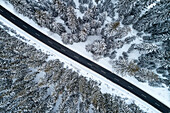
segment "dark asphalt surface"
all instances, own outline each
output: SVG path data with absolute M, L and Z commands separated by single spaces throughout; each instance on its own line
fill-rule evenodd
M 143 100 L 159 110 L 160 111 L 164 113 L 170 113 L 170 108 L 169 108 L 165 105 L 153 97 L 135 86 L 127 81 L 123 79 L 117 75 L 100 66 L 89 60 L 69 49 L 57 42 L 45 35 L 41 32 L 40 32 L 14 15 L 8 11 L 0 5 L 0 14 L 7 19 L 17 26 L 19 27 L 34 37 L 52 48 L 65 55 L 74 60 L 87 67 L 103 76 L 108 79 L 114 83 L 115 83 L 120 86 L 129 91 Z

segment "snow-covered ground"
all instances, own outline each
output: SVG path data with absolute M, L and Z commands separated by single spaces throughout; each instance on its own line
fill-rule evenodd
M 1 5 L 20 18 L 24 21 L 26 22 L 41 32 L 41 31 L 48 36 L 53 39 L 67 47 L 72 50 L 78 53 L 99 65 L 115 73 L 116 73 L 113 69 L 111 65 L 110 63 L 109 65 L 109 58 L 103 58 L 98 61 L 93 60 L 92 55 L 93 54 L 89 53 L 85 50 L 85 46 L 90 43 L 91 43 L 96 39 L 100 39 L 97 37 L 88 37 L 88 38 L 86 42 L 75 43 L 72 45 L 64 45 L 61 40 L 60 36 L 57 34 L 52 33 L 49 29 L 45 28 L 43 28 L 39 26 L 33 21 L 26 17 L 20 14 L 15 11 L 12 5 L 8 4 L 7 4 L 3 1 L 1 1 L 0 4 Z M 170 107 L 170 92 L 169 92 L 167 87 L 165 85 L 165 88 L 153 87 L 149 86 L 148 83 L 143 83 L 139 82 L 133 77 L 127 76 L 123 76 L 125 77 L 119 76 L 133 84 L 141 89 L 154 97 L 159 100 L 163 103 L 169 107 Z M 126 51 L 123 49 L 127 49 L 127 47 L 125 47 L 129 45 L 125 45 L 122 49 L 118 54 L 120 54 L 124 51 Z M 61 61 L 66 63 L 66 64 L 70 65 L 73 63 L 70 63 L 71 61 L 68 62 L 67 60 L 63 61 L 62 59 Z M 131 56 L 135 56 L 137 59 L 137 53 L 134 51 Z M 70 66 L 73 67 L 73 66 L 78 69 L 79 71 L 82 69 L 77 68 L 79 66 L 75 65 Z M 45 50 L 49 50 L 43 45 L 42 49 Z M 104 79 L 104 78 L 101 79 L 101 76 L 97 76 L 96 80 L 100 78 L 101 80 Z M 31 39 L 33 42 L 37 42 L 37 40 L 31 38 Z M 137 34 L 135 33 L 137 32 L 133 31 L 129 34 Z M 89 70 L 86 70 L 85 73 L 90 72 Z M 140 42 L 138 41 L 140 40 L 135 40 L 136 43 Z M 110 90 L 107 88 L 102 88 L 105 89 L 103 90 L 108 89 L 107 92 Z M 54 55 L 50 57 L 53 58 L 54 58 Z M 58 57 L 57 57 L 58 59 L 60 58 Z M 104 81 L 101 82 L 104 83 Z M 5 19 L 0 19 L 3 20 Z M 58 20 L 59 21 L 62 19 Z M 74 64 L 76 64 L 75 62 Z M 109 18 L 108 19 L 109 21 Z
M 48 54 L 49 56 L 47 60 L 51 60 L 58 59 L 62 62 L 63 62 L 65 67 L 68 67 L 82 75 L 86 77 L 88 78 L 86 79 L 92 79 L 101 83 L 101 86 L 99 86 L 101 89 L 102 93 L 109 93 L 113 95 L 117 95 L 125 99 L 126 102 L 130 104 L 130 103 L 134 102 L 137 105 L 143 110 L 146 112 L 151 113 L 159 113 L 159 111 L 144 101 L 139 98 L 128 91 L 117 85 L 108 80 L 97 73 L 89 69 L 73 60 L 62 54 L 51 48 L 33 37 L 21 29 L 16 26 L 6 19 L 1 16 L 0 17 L 0 21 L 5 25 L 16 30 L 17 34 L 21 34 L 20 35 L 25 37 L 27 39 L 25 40 L 21 40 L 29 44 L 34 46 L 38 49 L 39 49 L 44 52 Z M 40 73 L 36 76 L 35 80 L 37 81 L 44 76 L 44 72 Z M 11 35 L 15 36 L 15 34 L 10 32 Z M 57 107 L 57 102 L 56 105 Z

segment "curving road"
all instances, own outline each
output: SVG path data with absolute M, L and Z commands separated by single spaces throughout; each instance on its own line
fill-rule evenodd
M 45 35 L 20 19 L 11 13 L 0 5 L 0 14 L 7 19 L 17 26 L 19 27 L 34 37 L 47 45 L 61 53 L 74 60 L 87 67 L 103 76 L 113 82 L 120 86 L 129 91 L 140 98 L 148 103 L 159 110 L 160 111 L 164 113 L 170 113 L 170 108 L 169 108 L 165 105 L 153 97 L 135 86 L 127 81 L 123 79 L 117 75 L 98 65 L 91 61 L 87 59 L 75 52 L 69 49 L 57 42 Z

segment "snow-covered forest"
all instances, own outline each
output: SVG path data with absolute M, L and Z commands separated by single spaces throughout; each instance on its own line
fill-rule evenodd
M 36 49 L 33 45 L 29 45 L 21 40 L 26 40 L 25 37 L 21 36 L 14 30 L 4 25 L 0 21 L 0 112 L 3 113 L 17 112 L 22 113 L 37 113 L 35 112 L 44 113 L 114 113 L 143 113 L 143 111 L 134 103 L 127 104 L 124 98 L 116 95 L 112 95 L 108 93 L 102 93 L 100 87 L 100 83 L 91 79 L 88 79 L 76 72 L 69 68 L 65 68 L 63 63 L 57 59 L 53 60 L 47 60 L 49 56 L 40 50 Z
M 138 81 L 143 82 L 148 82 L 150 86 L 159 87 L 163 87 L 164 83 L 169 88 L 170 80 L 169 74 L 170 72 L 170 46 L 169 29 L 170 24 L 169 20 L 170 16 L 169 14 L 170 6 L 169 0 L 139 0 L 141 1 L 133 0 L 130 1 L 126 0 L 60 0 L 5 0 L 13 5 L 16 11 L 28 17 L 38 24 L 39 26 L 47 28 L 61 36 L 61 38 L 64 44 L 72 44 L 81 42 L 85 42 L 91 36 L 95 36 L 99 38 L 86 45 L 85 49 L 90 52 L 95 60 L 99 60 L 106 57 L 110 58 L 110 62 L 114 70 L 115 70 L 122 75 L 127 75 L 134 76 Z M 139 54 L 136 58 L 131 58 L 131 53 L 135 51 Z M 120 54 L 118 54 L 119 50 L 124 51 Z M 123 48 L 128 48 L 125 50 L 121 49 Z
M 170 4 L 169 0 L 2 0 L 0 4 L 17 16 L 34 27 L 65 46 L 98 64 L 115 73 L 143 90 L 167 105 L 170 106 L 170 42 L 170 35 L 168 31 L 170 31 L 169 12 L 170 8 Z M 22 38 L 24 37 L 20 36 L 18 37 Z

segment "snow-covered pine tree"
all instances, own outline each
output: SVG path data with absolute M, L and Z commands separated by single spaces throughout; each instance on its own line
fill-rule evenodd
M 153 52 L 157 52 L 156 51 L 158 48 L 158 46 L 154 44 L 146 43 L 143 43 L 139 44 L 135 44 L 134 49 L 136 49 L 140 51 L 138 52 L 145 54 Z
M 96 19 L 97 19 L 99 14 L 100 14 L 100 12 L 96 5 L 93 5 L 95 6 L 91 6 L 93 7 L 91 8 L 93 12 L 92 13 L 94 14 L 93 18 Z
M 96 31 L 96 35 L 101 35 L 101 28 L 97 28 Z
M 36 20 L 39 25 L 44 27 L 49 26 L 52 20 L 50 17 L 50 16 L 47 11 L 37 10 L 36 10 L 35 14 L 35 18 Z
M 91 44 L 86 45 L 86 49 L 87 51 L 92 53 L 94 58 L 97 59 L 100 57 L 102 57 L 105 53 L 106 55 L 107 49 L 106 51 L 107 47 L 106 49 L 106 42 L 105 44 L 104 40 L 96 40 Z
M 91 30 L 90 24 L 89 23 L 85 23 L 84 25 L 83 23 L 82 30 L 84 30 L 87 34 L 88 35 L 89 35 Z
M 71 33 L 67 33 L 69 38 L 68 43 L 72 45 L 73 43 L 73 34 Z
M 91 28 L 92 28 L 96 29 L 101 27 L 101 22 L 97 20 L 92 20 L 90 23 Z
M 107 14 L 108 13 L 104 12 L 98 15 L 98 19 L 101 23 L 101 25 L 103 25 L 106 19 L 107 15 Z
M 126 37 L 124 41 L 126 44 L 130 44 L 132 41 L 136 39 L 136 36 L 130 36 Z
M 95 35 L 96 34 L 96 30 L 93 28 L 92 27 L 90 34 L 91 35 Z
M 55 8 L 59 15 L 62 15 L 66 13 L 66 5 L 64 4 L 65 3 L 59 0 L 53 0 L 54 4 L 55 4 Z
M 85 13 L 83 17 L 83 20 L 86 22 L 88 22 L 92 20 L 94 16 L 92 9 L 88 9 Z
M 53 22 L 54 23 L 50 24 L 50 29 L 51 31 L 60 35 L 65 32 L 66 32 L 65 28 L 61 23 Z
M 87 39 L 88 34 L 87 33 L 85 30 L 83 30 L 79 32 L 79 40 L 83 42 L 85 42 Z
M 118 60 L 116 60 L 112 61 L 112 65 L 116 70 L 117 72 L 123 75 L 127 75 L 128 73 L 129 76 L 133 76 L 134 75 L 140 70 L 139 65 L 138 67 L 136 63 L 133 62 L 135 61 L 130 61 L 130 62 L 127 60 L 118 58 L 120 59 Z
M 28 3 L 27 2 L 26 0 L 10 0 L 11 3 L 14 4 L 14 8 L 17 12 L 21 13 L 25 15 L 27 15 L 29 10 L 28 7 L 30 8 L 29 5 L 27 6 L 24 5 Z M 26 14 L 24 14 L 24 13 L 25 13 Z
M 78 26 L 78 21 L 76 15 L 74 11 L 74 8 L 71 6 L 70 5 L 67 9 L 67 14 L 66 14 L 68 19 L 67 24 L 68 22 L 68 27 L 70 28 L 72 33 L 76 33 Z
M 72 34 L 73 41 L 75 42 L 79 42 L 80 40 L 78 34 Z
M 114 42 L 114 46 L 119 49 L 123 47 L 124 43 L 124 41 L 120 40 L 118 40 Z
M 9 2 L 15 6 L 17 6 L 21 4 L 21 0 L 9 0 Z
M 151 71 L 150 70 L 141 68 L 138 72 L 137 74 L 136 72 L 136 76 L 135 74 L 136 78 L 137 78 L 143 81 L 153 82 L 158 81 L 158 75 Z
M 67 33 L 62 33 L 61 36 L 63 43 L 68 44 L 73 44 L 73 42 L 72 35 Z
M 120 27 L 120 22 L 113 22 L 109 24 L 108 25 L 105 30 L 106 36 L 113 36 L 117 33 L 118 29 L 119 25 Z

